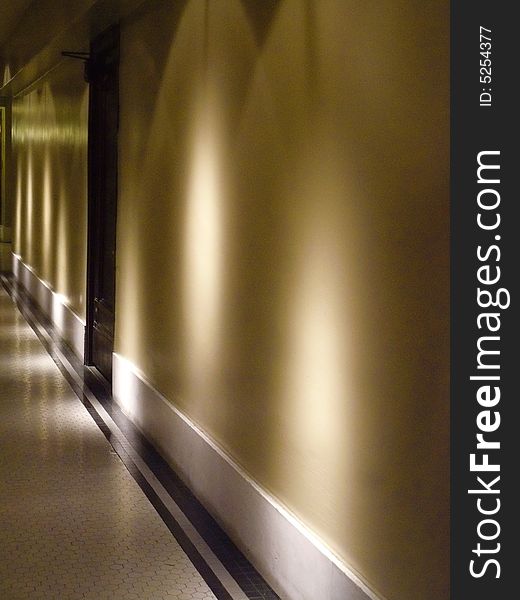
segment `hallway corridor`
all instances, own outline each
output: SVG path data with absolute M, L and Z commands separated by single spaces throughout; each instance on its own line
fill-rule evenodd
M 73 0 L 4 0 L 0 4 L 0 576 L 0 599 L 273 600 L 447 600 L 450 588 L 450 114 L 450 12 L 447 0 L 362 2 L 350 0 Z
M 221 565 L 213 568 L 225 582 L 222 586 L 210 576 L 215 595 L 171 533 L 109 441 L 113 436 L 101 422 L 94 422 L 95 413 L 83 404 L 64 376 L 63 353 L 55 347 L 52 358 L 38 338 L 48 336 L 41 324 L 33 323 L 39 335 L 29 326 L 4 288 L 0 285 L 0 529 L 2 536 L 0 547 L 0 598 L 5 600 L 68 599 L 123 599 L 157 600 L 169 598 L 188 600 L 276 598 L 273 592 L 261 593 L 249 579 L 251 594 L 244 594 Z M 199 540 L 199 548 L 205 544 Z

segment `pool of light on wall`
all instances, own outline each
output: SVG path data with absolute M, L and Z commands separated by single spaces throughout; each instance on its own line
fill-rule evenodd
M 217 351 L 221 306 L 223 243 L 220 168 L 219 147 L 215 123 L 210 111 L 206 109 L 198 119 L 193 140 L 193 154 L 191 170 L 188 183 L 185 228 L 185 302 L 187 337 L 191 381 L 199 387 L 201 372 L 211 372 Z

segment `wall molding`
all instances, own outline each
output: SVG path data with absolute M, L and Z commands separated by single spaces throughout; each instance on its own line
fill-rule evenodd
M 327 546 L 294 515 L 256 482 L 213 440 L 188 417 L 158 392 L 135 365 L 120 355 L 113 353 L 113 396 L 118 405 L 181 476 L 187 485 L 223 527 L 264 577 L 285 600 L 386 600 L 383 596 L 377 594 L 361 576 L 342 562 Z
M 32 298 L 51 321 L 59 334 L 78 356 L 84 358 L 85 322 L 67 305 L 64 297 L 56 292 L 38 276 L 32 267 L 23 262 L 20 256 L 12 253 L 12 270 L 16 281 L 24 287 Z
M 138 368 L 119 354 L 113 353 L 113 397 L 123 411 L 155 446 L 164 457 L 181 476 L 192 491 L 225 529 L 265 578 L 285 600 L 385 600 L 383 596 L 375 592 L 365 580 L 338 557 L 302 522 L 247 474 L 233 458 L 187 416 L 170 402 L 152 385 Z M 17 282 L 23 286 L 52 322 L 59 334 L 80 358 L 84 352 L 85 323 L 65 302 L 63 297 L 51 289 L 19 255 L 13 253 L 12 271 Z

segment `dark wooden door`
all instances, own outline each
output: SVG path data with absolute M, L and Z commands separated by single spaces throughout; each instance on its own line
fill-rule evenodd
M 112 374 L 112 356 L 114 341 L 115 299 L 115 263 L 118 163 L 118 147 L 119 77 L 119 29 L 114 26 L 93 40 L 90 51 L 90 58 L 86 66 L 87 77 L 90 83 L 89 104 L 88 180 L 89 198 L 87 292 L 87 327 L 85 359 L 87 363 L 96 367 L 110 383 Z

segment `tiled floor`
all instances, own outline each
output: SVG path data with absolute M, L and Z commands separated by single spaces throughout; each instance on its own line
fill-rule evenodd
M 60 599 L 150 599 L 208 600 L 217 598 L 192 563 L 128 470 L 28 324 L 0 284 L 0 598 L 7 600 Z

